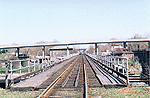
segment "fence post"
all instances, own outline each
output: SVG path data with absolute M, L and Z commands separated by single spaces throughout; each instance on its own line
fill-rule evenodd
M 110 60 L 110 55 L 109 57 L 109 68 L 111 63 Z
M 35 63 L 35 59 L 34 62 L 34 72 L 35 70 L 35 65 L 36 67 Z
M 108 57 L 106 55 L 106 64 L 108 67 Z
M 116 64 L 116 57 L 114 57 L 114 64 Z
M 43 57 L 42 59 L 42 70 L 43 68 Z
M 51 56 L 50 61 L 50 66 L 52 64 L 51 60 L 52 58 Z
M 119 56 L 117 60 L 118 60 L 117 62 L 118 64 L 117 63 L 118 67 L 118 72 L 119 72 Z
M 40 70 L 40 60 L 38 58 L 38 70 Z
M 51 66 L 51 58 L 50 56 L 49 63 Z
M 129 85 L 129 81 L 128 68 L 128 58 L 126 58 L 126 62 L 127 66 L 126 65 L 127 69 L 126 71 L 127 79 L 127 85 Z
M 42 57 L 42 72 L 44 72 L 44 68 L 43 70 L 44 67 L 43 64 L 44 66 L 44 59 Z
M 106 55 L 105 57 L 105 66 L 106 64 Z
M 124 67 L 124 59 L 122 57 L 122 66 Z M 124 68 L 122 69 L 123 72 L 123 76 L 124 74 Z
M 12 73 L 13 75 L 12 70 L 12 61 L 10 61 L 10 68 L 11 72 L 10 75 L 10 79 L 12 79 Z
M 112 69 L 112 62 L 113 64 L 112 59 L 112 55 L 111 58 L 111 64 L 110 65 Z
M 29 61 L 28 59 L 28 74 L 30 72 L 30 68 Z
M 4 66 L 6 66 L 5 79 L 5 87 L 7 90 L 8 84 L 8 68 L 9 62 L 8 60 L 7 65 Z

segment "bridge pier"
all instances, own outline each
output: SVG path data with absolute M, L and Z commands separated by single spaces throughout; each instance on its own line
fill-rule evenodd
M 123 47 L 126 48 L 127 44 L 126 46 L 126 42 L 123 42 Z
M 42 54 L 44 55 L 42 55 L 45 59 L 45 46 L 43 46 L 42 49 Z
M 69 46 L 67 46 L 67 56 L 69 56 Z
M 19 52 L 20 48 L 16 48 L 16 55 L 19 59 Z
M 95 45 L 95 55 L 98 55 L 98 46 L 96 42 Z

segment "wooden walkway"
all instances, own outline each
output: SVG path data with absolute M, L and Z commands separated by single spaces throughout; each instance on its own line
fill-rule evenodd
M 30 90 L 35 89 L 37 89 L 40 84 L 41 84 L 49 78 L 49 77 L 60 69 L 66 64 L 75 58 L 76 57 L 74 57 L 70 59 L 61 63 L 54 66 L 46 71 L 41 73 L 42 74 L 35 75 L 35 76 L 20 82 L 11 86 L 11 89 L 16 89 L 14 90 L 19 89 L 19 90 L 22 89 L 32 89 Z

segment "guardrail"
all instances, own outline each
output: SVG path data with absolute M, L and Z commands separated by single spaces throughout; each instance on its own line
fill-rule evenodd
M 114 70 L 117 75 L 118 73 L 118 77 L 120 75 L 124 77 L 124 80 L 125 78 L 126 80 L 127 86 L 129 84 L 129 80 L 128 69 L 129 71 L 128 64 L 128 58 L 116 56 L 102 56 L 98 55 L 86 54 L 100 62 L 107 67 L 108 71 L 109 69 L 113 69 Z M 123 76 L 127 76 L 125 77 Z M 112 72 L 113 74 L 113 71 Z
M 14 82 L 17 82 L 21 80 L 24 80 L 33 76 L 40 73 L 45 71 L 47 70 L 56 64 L 57 64 L 70 58 L 76 55 L 79 55 L 77 54 L 71 54 L 71 55 L 64 57 L 62 58 L 64 59 L 57 59 L 57 57 L 53 58 L 53 59 L 52 61 L 52 57 L 48 58 L 32 59 L 22 60 L 6 60 L 5 63 L 5 67 L 4 65 L 6 72 L 5 70 L 6 89 L 9 86 L 14 84 Z M 16 74 L 13 73 L 17 73 L 17 77 L 16 75 L 15 77 Z M 1 77 L 3 75 L 1 74 L 0 74 Z
M 21 76 L 22 74 L 22 70 L 24 69 L 28 69 L 24 71 L 28 73 L 36 71 L 35 68 L 38 67 L 38 70 L 42 69 L 50 64 L 50 62 L 46 62 L 46 59 L 44 58 L 43 57 L 42 62 L 40 65 L 40 60 L 38 59 L 34 59 L 20 60 L 10 60 L 9 62 L 10 68 L 9 73 L 10 71 L 10 79 L 13 79 L 13 72 L 19 71 L 19 75 Z M 19 63 L 19 67 L 18 65 L 19 68 L 14 68 L 15 64 L 14 66 L 13 63 Z M 22 62 L 26 62 L 28 64 L 25 64 L 24 63 L 24 66 Z
M 128 59 L 126 58 L 115 56 L 99 56 L 97 59 L 101 61 L 101 62 L 109 67 L 113 68 L 117 71 L 123 73 L 124 75 L 126 70 L 127 72 L 128 63 Z M 122 71 L 118 70 L 121 69 L 122 69 Z M 120 62 L 121 60 L 121 64 Z

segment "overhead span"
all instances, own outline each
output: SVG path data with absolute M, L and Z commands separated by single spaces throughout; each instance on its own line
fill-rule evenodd
M 35 47 L 51 46 L 59 46 L 74 45 L 89 44 L 97 44 L 112 43 L 127 43 L 142 42 L 150 42 L 150 39 L 137 39 L 133 40 L 119 40 L 105 41 L 99 41 L 85 42 L 80 42 L 66 43 L 57 43 L 43 44 L 28 45 L 11 46 L 1 46 L 0 49 L 5 49 L 20 48 Z

